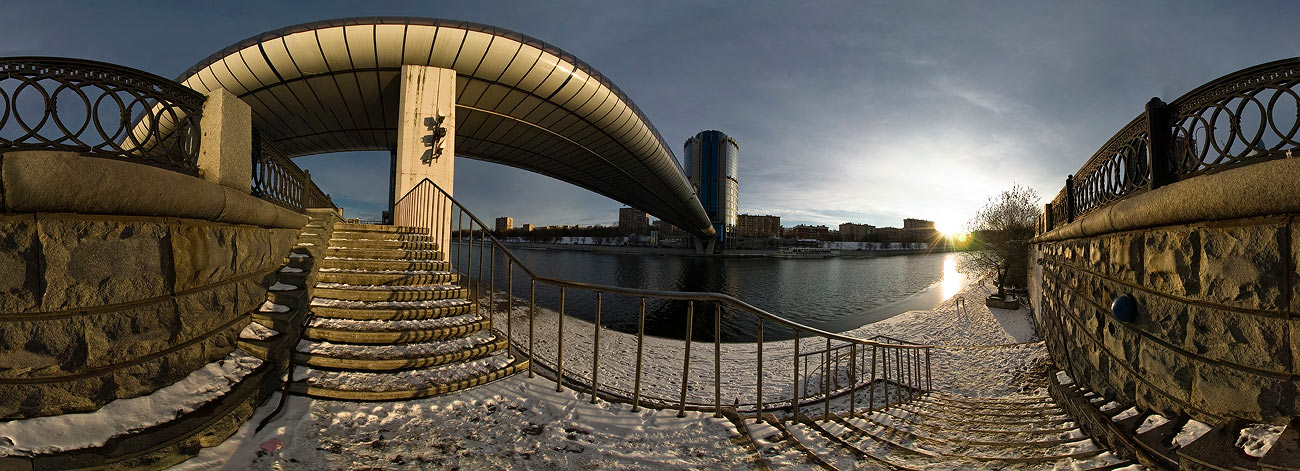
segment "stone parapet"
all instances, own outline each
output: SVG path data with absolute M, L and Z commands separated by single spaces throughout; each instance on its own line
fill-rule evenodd
M 28 151 L 0 154 L 0 193 L 4 194 L 0 216 L 0 421 L 94 410 L 113 400 L 148 394 L 231 352 L 252 311 L 267 299 L 267 289 L 308 218 L 227 187 L 190 176 L 132 163 L 59 152 Z
M 1300 254 L 1300 222 L 1288 214 L 1156 227 L 1068 239 L 1041 240 L 1033 247 L 1035 313 L 1055 362 L 1087 388 L 1171 417 L 1184 414 L 1210 424 L 1230 419 L 1280 423 L 1300 413 L 1300 381 L 1295 366 L 1300 357 L 1300 305 L 1296 254 Z M 1137 315 L 1133 322 L 1120 322 L 1110 313 L 1112 301 L 1125 293 L 1136 299 Z

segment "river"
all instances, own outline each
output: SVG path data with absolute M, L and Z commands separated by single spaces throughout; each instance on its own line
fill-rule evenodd
M 670 255 L 638 255 L 515 247 L 511 250 L 529 268 L 540 276 L 617 286 L 660 290 L 718 292 L 728 294 L 769 312 L 804 325 L 833 332 L 843 332 L 911 310 L 930 309 L 965 286 L 969 279 L 957 270 L 957 254 L 947 253 L 864 258 L 798 259 L 693 257 Z M 685 334 L 686 302 L 648 301 L 646 334 L 681 339 Z M 603 294 L 602 304 L 602 325 L 631 334 L 637 332 L 638 302 L 633 298 Z M 754 316 L 725 310 L 721 322 L 724 341 L 753 341 L 758 325 Z M 568 289 L 565 296 L 565 314 L 591 320 L 595 317 L 595 294 Z M 693 338 L 712 340 L 713 305 L 696 304 Z M 539 306 L 555 310 L 559 308 L 559 289 L 540 284 L 535 297 Z M 776 340 L 792 337 L 791 331 L 765 323 L 765 340 Z M 527 278 L 516 274 L 513 291 L 518 298 L 528 299 Z M 504 265 L 498 264 L 497 290 L 504 288 Z

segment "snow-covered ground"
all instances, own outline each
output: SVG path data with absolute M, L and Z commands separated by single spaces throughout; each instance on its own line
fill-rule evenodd
M 711 414 L 688 413 L 686 418 L 675 418 L 675 411 L 630 411 L 629 405 L 604 402 L 590 403 L 590 396 L 568 390 L 556 393 L 554 381 L 522 374 L 445 396 L 410 401 L 362 403 L 289 397 L 284 411 L 259 433 L 252 430 L 275 407 L 278 397 L 269 401 L 230 439 L 176 469 L 447 469 L 688 469 L 744 467 L 749 454 L 730 440 L 738 433 L 725 419 L 714 419 Z M 1044 347 L 1035 334 L 1028 310 L 991 310 L 983 306 L 988 284 L 974 283 L 933 310 L 911 312 L 846 333 L 858 337 L 885 335 L 913 342 L 943 345 L 931 357 L 935 389 L 970 396 L 1017 396 L 1030 391 L 1041 397 Z M 642 391 L 650 397 L 674 398 L 680 395 L 683 341 L 647 337 L 644 347 Z M 602 328 L 599 373 L 601 387 L 631 390 L 635 363 L 636 337 Z M 755 344 L 722 344 L 723 404 L 752 398 L 757 364 Z M 791 392 L 793 341 L 766 342 L 764 350 L 764 401 Z M 566 374 L 588 375 L 592 360 L 592 324 L 573 318 L 565 318 L 564 363 Z M 691 400 L 713 403 L 713 343 L 693 342 L 688 395 Z M 539 309 L 534 318 L 535 352 L 549 363 L 555 354 L 554 314 Z M 515 308 L 512 329 L 516 345 L 526 345 L 528 326 L 527 309 Z M 498 312 L 493 326 L 506 330 L 504 313 Z M 806 339 L 800 348 L 813 348 Z

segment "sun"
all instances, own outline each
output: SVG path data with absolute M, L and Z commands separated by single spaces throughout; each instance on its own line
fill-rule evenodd
M 961 223 L 952 221 L 937 220 L 935 223 L 935 229 L 943 235 L 946 236 L 953 236 L 961 234 L 965 232 Z

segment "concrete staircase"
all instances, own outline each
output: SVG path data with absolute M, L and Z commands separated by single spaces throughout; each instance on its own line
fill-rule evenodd
M 813 466 L 831 470 L 872 469 L 930 470 L 935 469 L 1006 469 L 1029 470 L 1072 469 L 1103 471 L 1122 468 L 1134 464 L 1100 448 L 1083 433 L 1066 413 L 1047 396 L 988 399 L 929 392 L 913 400 L 854 415 L 810 416 L 800 413 L 792 420 L 781 420 L 769 414 L 761 424 L 749 419 L 744 424 L 766 462 L 775 468 L 794 465 Z
M 335 223 L 319 270 L 311 304 L 313 313 L 294 352 L 295 371 L 289 391 L 319 398 L 350 400 L 399 400 L 443 394 L 484 383 L 527 369 L 528 361 L 509 356 L 507 341 L 493 334 L 491 320 L 478 314 L 478 306 L 470 300 L 469 290 L 456 284 L 459 280 L 435 242 L 411 228 L 365 224 Z

